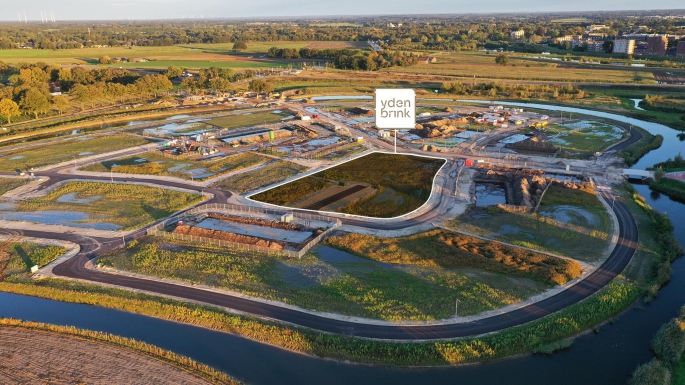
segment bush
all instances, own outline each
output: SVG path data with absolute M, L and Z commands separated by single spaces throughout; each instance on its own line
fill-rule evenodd
M 676 317 L 661 327 L 652 341 L 652 347 L 657 358 L 667 365 L 674 366 L 680 361 L 683 351 L 685 348 L 685 321 Z
M 669 370 L 659 361 L 655 359 L 640 366 L 634 371 L 632 376 L 628 383 L 630 385 L 665 385 L 669 384 L 670 374 Z

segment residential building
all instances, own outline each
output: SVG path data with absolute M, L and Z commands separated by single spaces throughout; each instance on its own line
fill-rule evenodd
M 676 56 L 678 57 L 685 57 L 685 41 L 681 41 L 677 43 Z
M 510 34 L 511 38 L 518 39 L 524 37 L 525 33 L 526 32 L 522 29 L 516 31 L 512 31 Z
M 665 55 L 667 49 L 668 43 L 668 37 L 661 35 L 651 36 L 647 38 L 647 55 L 652 55 L 661 56 Z
M 635 45 L 635 40 L 629 39 L 619 39 L 614 41 L 613 53 L 617 53 L 631 55 L 634 53 Z
M 604 52 L 604 44 L 603 42 L 589 41 L 587 43 L 587 51 L 590 52 Z

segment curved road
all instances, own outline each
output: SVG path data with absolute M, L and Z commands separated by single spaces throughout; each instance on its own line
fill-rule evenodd
M 52 269 L 55 275 L 130 288 L 212 304 L 323 331 L 372 338 L 402 340 L 455 338 L 492 332 L 523 324 L 556 312 L 593 294 L 608 284 L 627 266 L 635 251 L 638 239 L 637 227 L 632 217 L 624 205 L 616 201 L 613 208 L 619 223 L 619 242 L 605 263 L 583 280 L 563 291 L 542 301 L 502 314 L 471 322 L 446 325 L 407 326 L 393 325 L 371 325 L 332 319 L 296 310 L 185 286 L 93 271 L 84 267 L 89 260 L 121 246 L 120 239 L 91 238 L 78 235 L 37 231 L 22 231 L 23 235 L 31 237 L 66 240 L 79 244 L 82 252 Z M 405 228 L 428 220 L 437 214 L 429 211 L 414 219 L 398 223 L 375 223 L 371 227 L 369 222 L 353 219 L 341 220 L 346 224 L 387 229 Z M 114 177 L 115 182 L 147 182 L 159 185 L 189 189 L 199 189 L 179 182 Z M 50 173 L 41 173 L 52 178 L 46 185 L 50 185 L 64 180 L 75 179 L 74 176 Z M 205 189 L 215 194 L 213 202 L 222 203 L 231 195 L 221 190 Z M 107 177 L 86 177 L 90 179 L 108 181 Z
M 597 269 L 580 282 L 551 297 L 509 312 L 471 322 L 445 325 L 371 325 L 328 318 L 309 313 L 243 298 L 170 283 L 111 274 L 90 270 L 85 267 L 89 260 L 121 246 L 121 238 L 103 238 L 85 237 L 77 234 L 40 231 L 18 231 L 25 236 L 69 241 L 81 245 L 81 252 L 74 257 L 54 267 L 53 274 L 60 276 L 113 285 L 192 300 L 233 309 L 246 313 L 269 318 L 323 331 L 371 338 L 403 340 L 455 338 L 492 332 L 523 324 L 556 312 L 593 294 L 605 286 L 624 270 L 634 254 L 638 240 L 637 227 L 631 215 L 623 204 L 617 201 L 612 205 L 619 222 L 619 242 L 607 260 Z M 82 180 L 113 181 L 121 183 L 147 183 L 162 186 L 194 190 L 202 190 L 215 195 L 208 203 L 225 203 L 231 194 L 220 189 L 206 188 L 182 182 L 139 177 L 71 175 L 60 173 L 59 168 L 35 174 L 51 178 L 37 187 L 42 189 L 67 180 Z M 378 229 L 400 229 L 431 221 L 439 214 L 434 210 L 430 210 L 412 219 L 398 222 L 371 222 L 358 219 L 345 218 L 341 221 L 346 224 Z M 451 178 L 445 178 L 444 188 L 450 193 Z M 137 231 L 130 238 L 141 237 L 144 231 Z M 442 195 L 437 207 L 443 204 Z

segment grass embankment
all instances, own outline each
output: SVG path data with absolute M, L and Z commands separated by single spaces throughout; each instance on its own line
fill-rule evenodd
M 266 162 L 268 158 L 251 152 L 205 160 L 194 160 L 175 157 L 170 155 L 166 156 L 160 152 L 155 151 L 133 156 L 100 162 L 80 168 L 85 171 L 106 172 L 112 171 L 117 173 L 151 175 L 170 176 L 191 180 L 204 180 L 257 165 Z
M 15 171 L 41 167 L 76 159 L 86 156 L 95 155 L 150 143 L 148 139 L 135 136 L 118 134 L 103 136 L 88 136 L 68 139 L 46 146 L 39 145 L 8 150 L 0 153 L 0 171 Z
M 685 170 L 685 161 L 680 153 L 672 159 L 655 164 L 651 169 L 656 170 L 654 180 L 650 181 L 649 185 L 651 189 L 661 192 L 678 201 L 685 202 L 685 182 L 668 178 L 663 176 L 663 173 L 682 171 Z
M 9 191 L 13 190 L 26 184 L 30 181 L 26 179 L 10 178 L 0 178 L 0 196 L 4 194 Z
M 355 362 L 407 366 L 434 365 L 451 365 L 492 360 L 528 352 L 560 339 L 575 335 L 621 312 L 637 299 L 642 291 L 634 284 L 621 280 L 613 283 L 596 295 L 543 319 L 500 332 L 476 338 L 415 343 L 400 343 L 361 339 L 348 336 L 328 334 L 225 312 L 216 308 L 117 289 L 82 283 L 49 279 L 35 282 L 0 283 L 0 290 L 58 300 L 113 308 L 195 325 L 235 334 L 290 350 L 312 355 Z
M 492 237 L 498 240 L 530 248 L 554 253 L 587 262 L 599 261 L 609 242 L 610 220 L 605 208 L 592 190 L 572 189 L 553 184 L 544 196 L 539 208 L 538 214 L 518 213 L 509 212 L 493 207 L 482 209 L 472 207 L 469 212 L 448 223 L 455 228 L 482 236 Z M 561 219 L 556 221 L 555 216 Z
M 330 184 L 324 180 L 310 176 L 308 176 L 293 181 L 281 186 L 262 192 L 251 197 L 252 199 L 263 202 L 282 206 L 287 205 L 303 197 L 327 188 Z
M 554 285 L 560 285 L 578 277 L 582 268 L 577 262 L 550 256 L 504 245 L 495 241 L 488 241 L 473 237 L 441 230 L 434 230 L 428 232 L 401 238 L 387 238 L 351 233 L 346 235 L 327 238 L 325 244 L 365 257 L 381 262 L 396 264 L 406 264 L 451 267 L 471 267 L 501 273 L 526 277 Z
M 223 128 L 228 129 L 251 126 L 277 123 L 290 114 L 284 113 L 263 112 L 261 113 L 250 113 L 239 115 L 234 115 L 212 119 L 206 122 L 206 123 Z
M 91 223 L 102 222 L 113 223 L 125 229 L 133 229 L 170 215 L 203 199 L 202 195 L 140 185 L 116 184 L 88 182 L 70 182 L 52 191 L 45 196 L 17 203 L 16 210 L 32 212 L 45 211 L 82 212 L 88 214 L 89 218 L 85 222 Z M 59 201 L 60 197 L 73 193 L 70 199 Z
M 75 328 L 20 320 L 3 318 L 0 322 L 0 328 L 5 330 L 11 328 L 39 334 L 45 338 L 50 338 L 54 336 L 60 336 L 67 337 L 78 344 L 82 341 L 95 343 L 94 347 L 100 349 L 104 346 L 129 351 L 174 367 L 213 384 L 236 384 L 240 383 L 227 375 L 208 366 L 197 362 L 191 359 L 146 343 L 110 334 Z M 45 378 L 49 383 L 56 378 Z M 115 350 L 111 354 L 117 355 L 121 354 Z M 50 363 L 42 362 L 41 365 Z M 91 373 L 94 378 L 96 373 Z M 89 348 L 86 344 L 83 348 Z M 38 347 L 33 350 L 42 349 Z
M 215 184 L 215 186 L 221 188 L 241 194 L 258 189 L 258 188 L 282 181 L 298 174 L 306 169 L 306 167 L 290 162 L 278 160 L 256 170 L 242 173 L 223 179 Z
M 393 217 L 409 213 L 424 204 L 429 197 L 432 189 L 433 179 L 445 160 L 414 156 L 380 153 L 373 153 L 314 174 L 309 177 L 300 179 L 256 195 L 251 198 L 264 202 L 282 205 L 291 203 L 326 187 L 319 178 L 339 182 L 357 182 L 368 183 L 378 190 L 370 196 L 341 208 L 338 212 L 377 217 Z
M 122 270 L 224 288 L 257 297 L 280 301 L 309 309 L 362 317 L 395 321 L 406 320 L 433 320 L 451 317 L 454 311 L 454 298 L 461 298 L 459 314 L 470 315 L 519 302 L 550 287 L 550 283 L 545 279 L 532 280 L 525 274 L 514 277 L 472 268 L 462 268 L 470 264 L 454 264 L 450 266 L 409 264 L 405 265 L 380 264 L 370 260 L 343 254 L 336 250 L 323 248 L 298 260 L 286 260 L 259 254 L 234 251 L 221 248 L 179 243 L 170 244 L 155 238 L 148 238 L 136 243 L 130 243 L 128 248 L 99 258 L 98 263 Z
M 637 127 L 633 127 L 641 132 L 642 138 L 619 152 L 618 156 L 622 157 L 628 166 L 631 166 L 638 162 L 642 157 L 651 151 L 660 147 L 663 142 L 663 135 L 652 135 L 647 131 Z

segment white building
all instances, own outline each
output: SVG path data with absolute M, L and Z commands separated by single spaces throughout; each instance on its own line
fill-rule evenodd
M 629 39 L 620 39 L 614 41 L 613 53 L 618 53 L 631 55 L 634 51 L 635 47 L 635 40 Z
M 517 31 L 512 31 L 510 34 L 511 37 L 517 39 L 518 39 L 524 36 L 525 35 L 525 31 L 522 29 L 521 29 Z

